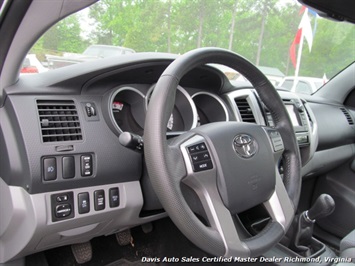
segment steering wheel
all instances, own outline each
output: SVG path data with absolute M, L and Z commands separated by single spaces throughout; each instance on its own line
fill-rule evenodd
M 179 57 L 168 66 L 158 81 L 152 95 L 146 116 L 144 138 L 144 151 L 147 168 L 153 187 L 164 208 L 174 223 L 187 238 L 200 248 L 215 256 L 225 256 L 254 257 L 262 254 L 276 245 L 285 234 L 293 219 L 299 199 L 301 183 L 300 171 L 301 167 L 299 151 L 292 124 L 281 99 L 271 83 L 255 66 L 241 56 L 227 50 L 215 48 L 201 48 L 189 52 Z M 220 122 L 203 125 L 185 133 L 178 137 L 168 141 L 166 137 L 167 124 L 174 105 L 176 89 L 182 77 L 190 70 L 208 63 L 224 64 L 238 71 L 250 81 L 261 99 L 270 111 L 275 123 L 274 128 L 254 124 L 238 122 Z M 264 205 L 271 219 L 262 231 L 253 236 L 245 234 L 237 214 L 260 204 Z M 196 193 L 201 203 L 208 221 L 204 223 L 194 214 L 183 195 L 182 184 L 186 185 Z M 283 179 L 278 172 L 278 162 L 282 156 L 284 166 Z

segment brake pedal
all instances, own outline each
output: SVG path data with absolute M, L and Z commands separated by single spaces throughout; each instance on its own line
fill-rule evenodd
M 119 245 L 121 246 L 125 246 L 131 243 L 131 240 L 132 238 L 130 229 L 129 229 L 116 233 L 116 239 Z
M 92 248 L 91 243 L 89 240 L 88 242 L 76 244 L 73 244 L 71 245 L 71 249 L 76 261 L 78 264 L 82 264 L 88 262 L 92 259 Z

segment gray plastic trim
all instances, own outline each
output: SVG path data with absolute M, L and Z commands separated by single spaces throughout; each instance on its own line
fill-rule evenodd
M 195 174 L 194 173 L 192 165 L 188 152 L 187 147 L 193 145 L 203 142 L 205 142 L 205 140 L 202 136 L 196 135 L 190 139 L 183 143 L 180 147 L 180 149 L 182 153 L 184 159 L 187 172 L 188 176 L 189 175 Z
M 252 89 L 242 89 L 240 90 L 234 91 L 227 94 L 227 99 L 229 103 L 232 108 L 233 113 L 235 116 L 237 121 L 239 122 L 243 122 L 236 103 L 235 104 L 235 99 L 240 98 L 246 98 L 246 99 L 250 106 L 252 110 L 257 124 L 262 125 L 266 125 L 265 122 L 262 112 L 259 106 L 258 101 Z
M 104 235 L 108 235 L 141 224 L 165 217 L 165 213 L 143 218 L 138 217 L 143 204 L 143 197 L 141 191 L 141 187 L 138 181 L 75 189 L 51 192 L 31 195 L 26 192 L 23 188 L 19 187 L 9 186 L 0 178 L 0 209 L 2 214 L 0 216 L 0 263 L 4 263 L 39 251 L 70 244 L 85 242 L 97 236 Z M 74 192 L 74 204 L 75 214 L 74 218 L 69 219 L 56 222 L 52 222 L 51 211 L 51 194 L 64 193 L 62 192 Z M 89 192 L 90 198 L 90 212 L 85 214 L 79 214 L 77 209 L 78 203 L 77 199 L 80 192 Z M 105 209 L 100 211 L 94 211 L 94 204 L 93 191 L 102 189 L 105 191 L 106 205 Z M 120 192 L 120 205 L 115 208 L 110 208 L 108 200 L 108 190 L 113 187 L 118 187 Z
M 291 223 L 295 212 L 294 207 L 289 197 L 285 188 L 281 177 L 277 170 L 275 191 L 271 197 L 268 201 L 264 203 L 265 207 L 272 219 L 280 223 L 286 233 Z
M 318 176 L 338 167 L 343 164 L 355 157 L 355 144 L 350 144 L 325 150 L 317 151 L 307 165 L 302 168 L 302 176 L 307 178 L 312 177 Z
M 112 106 L 113 101 L 118 94 L 123 91 L 132 91 L 142 97 L 142 98 L 144 102 L 145 96 L 145 95 L 137 89 L 136 89 L 132 87 L 128 87 L 124 86 L 126 87 L 115 88 L 114 91 L 109 98 L 109 102 L 108 105 L 110 109 L 109 112 L 109 116 L 112 123 L 116 129 L 119 133 L 122 133 L 123 131 L 118 125 L 113 115 Z
M 203 92 L 198 92 L 192 95 L 191 97 L 193 100 L 196 96 L 203 95 L 209 96 L 215 100 L 220 104 L 224 111 L 226 119 L 224 120 L 228 122 L 229 120 L 229 114 L 226 106 L 222 100 L 216 95 L 212 93 L 206 92 L 201 91 Z
M 354 85 L 354 79 L 355 63 L 352 63 L 352 64 L 333 77 L 333 78 L 317 91 L 312 95 L 314 95 L 318 97 L 322 97 L 328 99 L 332 101 L 336 101 L 342 103 L 344 102 L 347 96 L 353 87 Z
M 264 205 L 270 215 L 271 215 L 272 219 L 278 221 L 282 226 L 284 231 L 285 231 L 286 219 L 283 211 L 281 205 L 280 201 L 277 195 L 276 190 L 268 201 L 264 203 Z
M 306 112 L 307 112 L 311 119 L 311 122 L 308 117 L 309 116 L 306 116 L 309 130 L 309 141 L 310 145 L 309 148 L 309 152 L 308 156 L 307 161 L 303 162 L 304 164 L 308 163 L 308 161 L 312 159 L 317 149 L 319 140 L 318 137 L 318 123 L 314 114 L 312 110 L 308 104 L 306 103 L 303 104 Z
M 187 185 L 194 189 L 198 195 L 206 212 L 208 219 L 211 224 L 211 226 L 217 230 L 223 241 L 225 248 L 225 252 L 224 257 L 229 257 L 233 254 L 242 254 L 242 256 L 246 257 L 250 256 L 250 251 L 246 244 L 239 239 L 237 231 L 235 227 L 234 222 L 228 209 L 224 205 L 218 191 L 216 184 L 216 175 L 215 168 L 205 171 L 203 175 L 193 172 L 192 165 L 187 151 L 187 147 L 202 142 L 207 142 L 202 136 L 196 135 L 179 146 L 183 155 L 188 175 L 183 181 Z M 206 174 L 208 172 L 211 174 Z

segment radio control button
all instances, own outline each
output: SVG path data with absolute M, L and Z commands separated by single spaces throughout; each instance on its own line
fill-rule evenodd
M 198 172 L 211 169 L 213 168 L 212 161 L 208 160 L 210 161 L 206 161 L 193 164 L 193 166 L 194 172 Z

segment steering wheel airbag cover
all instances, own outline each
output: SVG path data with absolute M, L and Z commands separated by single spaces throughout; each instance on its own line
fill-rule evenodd
M 219 122 L 208 124 L 197 128 L 192 131 L 204 137 L 213 149 L 209 151 L 212 154 L 216 153 L 216 159 L 221 167 L 221 173 L 217 175 L 217 182 L 219 193 L 225 205 L 233 215 L 249 209 L 268 200 L 271 196 L 275 187 L 275 173 L 274 158 L 269 154 L 272 154 L 271 146 L 263 128 L 258 125 L 250 123 L 230 122 Z M 236 136 L 247 136 L 255 142 L 256 153 L 249 158 L 242 157 L 236 152 L 233 143 Z M 244 133 L 252 132 L 248 134 Z

